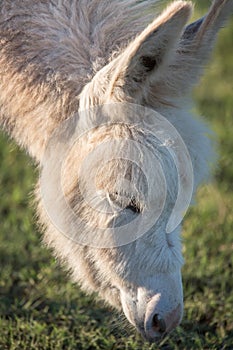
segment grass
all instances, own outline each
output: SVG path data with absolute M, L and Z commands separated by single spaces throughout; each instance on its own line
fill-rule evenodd
M 233 174 L 233 100 L 232 95 L 233 59 L 233 21 L 230 25 L 221 33 L 212 63 L 195 94 L 199 113 L 205 116 L 218 136 L 220 156 L 219 165 L 214 175 L 214 180 L 212 184 L 201 189 L 198 194 L 198 206 L 190 209 L 185 221 L 183 237 L 184 241 L 184 254 L 186 263 L 183 269 L 183 275 L 185 306 L 185 314 L 181 326 L 158 345 L 150 345 L 144 342 L 136 332 L 128 327 L 125 322 L 109 308 L 100 303 L 96 303 L 93 297 L 84 295 L 77 286 L 73 285 L 47 249 L 41 245 L 41 237 L 35 225 L 34 211 L 30 206 L 30 194 L 37 175 L 29 158 L 2 134 L 0 138 L 0 233 L 0 350 L 27 350 L 31 349 L 44 350 L 60 349 L 71 350 L 97 350 L 102 349 L 151 350 L 162 349 L 166 350 L 205 349 L 222 350 L 233 349 L 233 198 L 232 194 Z M 198 1 L 202 8 L 206 7 L 209 1 Z

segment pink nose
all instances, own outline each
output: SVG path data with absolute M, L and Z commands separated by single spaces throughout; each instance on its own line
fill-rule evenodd
M 156 301 L 152 299 L 148 304 L 146 313 L 144 327 L 146 339 L 150 341 L 154 341 L 167 333 L 172 331 L 176 326 L 178 326 L 182 318 L 182 307 L 180 303 L 173 309 L 167 312 L 163 311 L 158 302 L 158 305 Z

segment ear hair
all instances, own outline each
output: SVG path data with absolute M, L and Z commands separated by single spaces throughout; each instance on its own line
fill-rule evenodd
M 159 72 L 166 62 L 168 62 L 172 51 L 179 40 L 184 27 L 192 12 L 192 5 L 190 2 L 182 1 L 175 1 L 140 34 L 135 39 L 116 60 L 116 64 L 114 68 L 113 73 L 107 93 L 108 98 L 116 97 L 117 99 L 123 93 L 128 96 L 133 97 L 144 88 L 148 78 L 153 78 L 154 81 L 159 74 Z M 117 91 L 121 88 L 121 92 Z
M 211 53 L 211 50 L 215 41 L 217 32 L 224 24 L 233 11 L 233 0 L 214 0 L 207 15 L 188 25 L 185 30 L 182 36 L 176 52 L 175 52 L 169 65 L 167 66 L 159 80 L 150 84 L 150 89 L 146 92 L 146 96 L 144 97 L 149 105 L 154 106 L 160 103 L 173 104 L 177 97 L 182 97 L 189 92 L 192 87 L 198 80 L 201 74 L 203 66 L 207 63 Z

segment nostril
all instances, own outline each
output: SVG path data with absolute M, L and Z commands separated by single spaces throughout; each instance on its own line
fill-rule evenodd
M 163 334 L 161 333 L 165 333 L 166 329 L 166 325 L 164 320 L 157 314 L 155 314 L 152 319 L 152 328 L 154 331 Z
M 182 304 L 179 304 L 175 307 L 168 308 L 167 304 L 163 304 L 160 295 L 155 295 L 149 302 L 147 305 L 146 310 L 144 322 L 144 330 L 146 339 L 150 341 L 156 341 L 156 339 L 163 337 L 173 330 L 177 326 L 178 326 L 181 320 L 182 316 L 182 310 L 183 312 Z
M 149 316 L 145 323 L 145 331 L 146 339 L 149 341 L 156 341 L 156 339 L 162 338 L 167 332 L 167 328 L 165 320 L 161 317 L 161 315 L 156 313 Z

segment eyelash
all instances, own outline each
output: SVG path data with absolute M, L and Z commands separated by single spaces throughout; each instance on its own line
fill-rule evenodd
M 135 213 L 140 213 L 141 209 L 140 211 L 140 207 L 139 205 L 136 201 L 135 198 L 132 198 L 129 204 L 127 205 L 125 209 L 129 209 Z
M 131 200 L 129 200 L 128 204 L 122 209 L 128 209 L 135 213 L 140 213 L 141 211 L 139 203 L 137 203 L 135 197 L 132 197 Z M 112 194 L 109 194 L 109 200 L 113 202 L 117 202 L 117 199 L 119 196 L 118 192 L 116 192 Z

